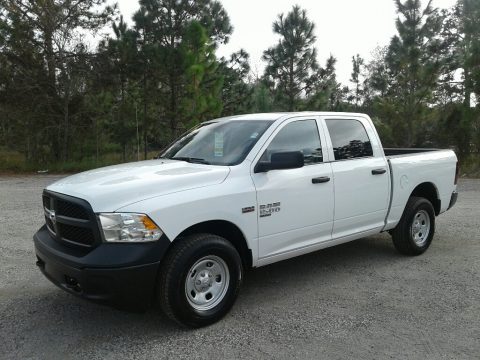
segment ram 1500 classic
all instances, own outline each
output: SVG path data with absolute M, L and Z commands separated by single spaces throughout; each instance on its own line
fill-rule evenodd
M 48 186 L 43 193 L 45 224 L 34 236 L 37 264 L 47 278 L 64 290 L 90 300 L 130 308 L 144 308 L 156 302 L 170 318 L 181 324 L 197 327 L 213 323 L 226 314 L 236 299 L 246 269 L 265 265 L 349 241 L 387 231 L 392 235 L 394 247 L 404 255 L 420 255 L 430 246 L 434 234 L 436 217 L 453 206 L 456 200 L 457 158 L 452 150 L 408 149 L 384 149 L 371 120 L 367 115 L 348 113 L 304 112 L 242 115 L 207 121 L 182 136 L 155 159 L 102 168 L 67 177 Z

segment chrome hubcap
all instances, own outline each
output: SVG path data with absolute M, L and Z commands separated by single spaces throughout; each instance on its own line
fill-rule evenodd
M 413 222 L 411 228 L 412 237 L 417 246 L 423 246 L 427 240 L 430 232 L 430 217 L 428 213 L 424 210 L 420 210 L 414 215 Z
M 195 263 L 189 270 L 185 283 L 185 291 L 188 302 L 193 308 L 199 311 L 205 311 L 211 309 L 220 303 L 225 296 L 228 289 L 230 278 L 229 270 L 224 260 L 216 256 L 211 255 L 202 258 Z

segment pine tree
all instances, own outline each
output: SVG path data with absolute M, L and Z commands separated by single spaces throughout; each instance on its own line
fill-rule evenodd
M 439 36 L 442 23 L 442 18 L 436 9 L 432 7 L 432 0 L 428 2 L 426 7 L 422 10 L 421 0 L 395 0 L 398 14 L 396 25 L 398 34 L 393 37 L 390 43 L 386 59 L 391 81 L 389 85 L 388 95 L 395 105 L 397 115 L 394 126 L 397 134 L 402 138 L 401 145 L 411 146 L 418 142 L 422 142 L 421 138 L 424 133 L 419 130 L 423 127 L 422 122 L 426 121 L 425 111 L 432 98 L 433 92 L 437 85 L 440 71 L 440 48 L 441 42 Z
M 267 63 L 265 71 L 265 77 L 269 80 L 272 87 L 278 108 L 283 108 L 289 111 L 293 111 L 301 107 L 302 100 L 308 96 L 312 90 L 317 78 L 317 74 L 318 66 L 316 58 L 317 54 L 314 44 L 316 40 L 314 33 L 315 27 L 314 23 L 308 19 L 306 10 L 302 9 L 298 6 L 294 6 L 292 10 L 285 16 L 284 14 L 279 15 L 277 20 L 273 24 L 273 31 L 280 36 L 278 43 L 264 52 L 263 58 Z
M 203 0 L 199 1 L 187 0 L 174 1 L 166 0 L 140 0 L 140 10 L 134 17 L 136 29 L 147 29 L 142 46 L 149 48 L 149 56 L 148 67 L 145 71 L 149 74 L 149 80 L 151 88 L 155 89 L 156 105 L 161 111 L 157 112 L 162 118 L 160 122 L 167 125 L 167 129 L 170 133 L 169 137 L 174 137 L 191 121 L 189 113 L 182 113 L 182 100 L 185 95 L 186 81 L 190 81 L 185 75 L 188 65 L 184 57 L 185 53 L 181 43 L 185 44 L 184 39 L 193 21 L 197 22 L 205 29 L 208 41 L 209 51 L 213 52 L 218 44 L 227 42 L 232 31 L 228 15 L 219 2 L 211 0 Z M 208 105 L 213 113 L 222 108 L 214 98 L 209 98 Z M 207 81 L 211 86 L 212 92 L 219 85 L 218 81 L 211 78 Z
M 329 111 L 340 111 L 344 109 L 344 104 L 348 92 L 348 88 L 341 85 L 336 78 L 336 65 L 337 59 L 331 54 L 327 59 L 324 67 L 319 67 L 309 96 L 306 100 L 306 108 L 310 110 Z
M 222 86 L 223 78 L 217 73 L 218 65 L 215 55 L 214 48 L 210 43 L 205 28 L 197 21 L 192 21 L 186 31 L 181 43 L 182 57 L 184 62 L 183 67 L 185 70 L 184 79 L 185 85 L 183 94 L 180 104 L 180 110 L 186 120 L 186 126 L 190 127 L 195 125 L 202 121 L 219 116 L 222 108 L 220 91 Z
M 228 60 L 222 58 L 220 61 L 220 65 L 219 70 L 223 76 L 222 96 L 223 108 L 222 115 L 226 116 L 245 113 L 249 111 L 252 105 L 253 86 L 248 83 L 250 70 L 249 59 L 249 55 L 245 50 L 241 49 L 241 50 L 232 54 Z
M 477 149 L 480 149 L 480 111 L 475 108 L 474 98 L 480 101 L 480 2 L 473 0 L 459 0 L 455 6 L 447 12 L 442 34 L 444 42 L 443 74 L 441 85 L 437 93 L 437 101 L 442 109 L 440 116 L 441 122 L 440 126 L 444 140 L 448 145 L 455 144 L 457 148 L 459 157 L 463 160 L 471 152 L 471 145 L 476 144 Z M 457 78 L 460 71 L 461 81 Z
M 84 35 L 101 29 L 110 19 L 116 9 L 106 5 L 106 0 L 86 0 L 66 1 L 50 0 L 40 1 L 18 0 L 0 0 L 0 21 L 5 32 L 3 35 L 6 46 L 2 51 L 2 56 L 7 55 L 4 59 L 15 71 L 19 81 L 12 82 L 11 95 L 16 91 L 22 92 L 26 90 L 30 92 L 30 99 L 21 110 L 25 113 L 30 112 L 25 120 L 30 122 L 27 128 L 33 132 L 22 139 L 28 158 L 35 161 L 48 157 L 64 161 L 68 160 L 73 131 L 81 126 L 74 124 L 81 119 L 82 100 L 85 90 L 85 75 L 88 71 L 90 55 L 83 40 Z M 29 82 L 23 84 L 22 79 Z M 39 101 L 32 101 L 33 97 Z
M 116 99 L 114 106 L 113 116 L 114 122 L 110 124 L 114 140 L 121 144 L 122 152 L 122 160 L 127 161 L 127 146 L 132 140 L 132 131 L 135 125 L 133 121 L 135 114 L 135 109 L 138 96 L 139 85 L 137 69 L 140 64 L 137 46 L 137 32 L 129 28 L 121 16 L 119 22 L 112 25 L 115 38 L 109 38 L 106 43 L 101 43 L 99 50 L 109 61 L 108 75 L 113 76 L 113 85 L 112 90 Z
M 393 83 L 392 77 L 387 65 L 386 59 L 388 52 L 388 46 L 378 46 L 371 52 L 371 59 L 365 66 L 365 79 L 363 83 L 364 99 L 362 111 L 370 115 L 380 136 L 382 143 L 385 147 L 393 147 L 398 145 L 397 141 L 398 137 L 393 135 L 392 126 L 392 119 L 397 119 L 396 108 L 394 102 L 397 100 L 389 94 L 391 89 L 389 84 Z
M 352 56 L 352 67 L 353 67 L 350 80 L 353 84 L 353 88 L 350 94 L 349 98 L 350 102 L 354 105 L 354 107 L 358 109 L 360 107 L 364 93 L 364 90 L 362 86 L 362 79 L 364 67 L 364 60 L 358 53 L 356 56 Z
M 269 91 L 269 87 L 266 85 L 264 80 L 260 79 L 255 82 L 253 87 L 252 102 L 252 111 L 258 113 L 262 113 L 271 112 L 273 108 L 273 100 L 271 92 Z

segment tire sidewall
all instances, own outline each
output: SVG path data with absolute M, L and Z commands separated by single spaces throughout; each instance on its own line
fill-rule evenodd
M 234 247 L 223 238 L 213 235 L 205 235 L 205 244 L 197 243 L 182 254 L 181 258 L 172 271 L 179 276 L 174 277 L 169 289 L 171 295 L 171 302 L 172 309 L 177 317 L 185 324 L 196 327 L 207 325 L 216 321 L 225 315 L 232 306 L 237 296 L 239 288 L 241 284 L 243 275 L 242 263 L 238 254 Z M 213 308 L 205 311 L 200 311 L 193 308 L 188 301 L 185 291 L 185 283 L 190 269 L 200 258 L 213 255 L 220 257 L 227 265 L 230 277 L 228 288 L 223 300 Z
M 411 247 L 417 252 L 422 253 L 427 250 L 431 243 L 435 232 L 435 215 L 433 207 L 431 203 L 427 199 L 420 198 L 411 209 L 408 213 L 404 226 L 404 235 L 408 237 Z M 421 247 L 414 241 L 411 230 L 415 215 L 421 210 L 426 211 L 429 217 L 430 224 L 430 228 L 428 238 Z

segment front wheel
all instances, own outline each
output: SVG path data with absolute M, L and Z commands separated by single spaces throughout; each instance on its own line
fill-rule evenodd
M 435 229 L 435 213 L 432 205 L 427 199 L 419 197 L 411 197 L 408 201 L 403 214 L 397 226 L 392 232 L 392 237 L 395 248 L 401 253 L 407 255 L 419 255 L 426 251 L 430 245 L 434 235 Z
M 162 265 L 157 288 L 157 293 L 161 308 L 168 317 L 180 324 L 192 327 L 201 327 L 215 322 L 225 315 L 231 308 L 238 294 L 243 275 L 242 262 L 236 249 L 230 242 L 219 236 L 211 234 L 194 234 L 178 240 L 173 246 Z

